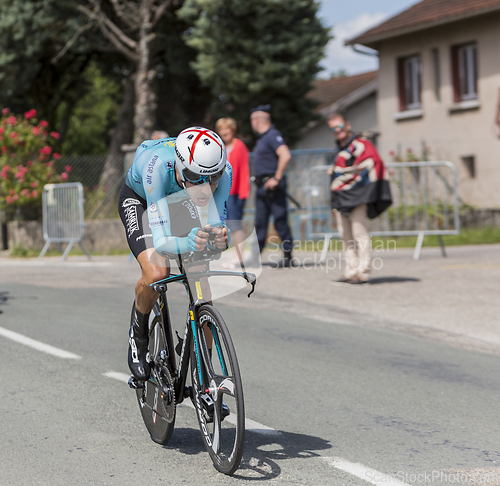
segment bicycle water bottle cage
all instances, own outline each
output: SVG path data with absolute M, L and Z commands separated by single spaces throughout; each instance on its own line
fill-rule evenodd
M 177 330 L 175 331 L 178 341 L 177 345 L 175 347 L 175 351 L 179 357 L 180 355 L 181 357 L 181 353 L 183 345 L 184 340 L 179 335 Z

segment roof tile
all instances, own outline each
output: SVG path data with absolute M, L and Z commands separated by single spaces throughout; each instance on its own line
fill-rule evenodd
M 309 92 L 308 96 L 318 101 L 319 105 L 315 111 L 318 112 L 327 107 L 370 82 L 376 79 L 378 71 L 371 71 L 356 75 L 333 78 L 326 80 L 316 80 L 314 83 L 314 88 Z
M 360 44 L 369 45 L 377 41 L 403 34 L 407 31 L 415 31 L 427 28 L 435 24 L 439 24 L 453 21 L 496 10 L 500 10 L 500 0 L 423 0 L 397 15 L 393 17 L 355 38 L 348 40 L 345 44 Z

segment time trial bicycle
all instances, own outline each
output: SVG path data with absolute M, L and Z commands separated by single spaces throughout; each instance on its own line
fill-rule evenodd
M 241 276 L 252 286 L 248 298 L 255 291 L 256 275 L 245 271 L 210 271 L 210 262 L 220 257 L 221 251 L 208 249 L 204 251 L 175 256 L 179 269 L 179 274 L 170 276 L 151 285 L 159 294 L 149 320 L 149 359 L 152 373 L 146 382 L 137 381 L 132 375 L 129 381 L 130 387 L 136 389 L 137 397 L 143 419 L 153 441 L 165 445 L 172 436 L 176 415 L 176 406 L 188 397 L 192 400 L 205 446 L 217 471 L 230 475 L 238 468 L 243 454 L 245 430 L 245 421 L 243 389 L 236 353 L 229 331 L 220 313 L 204 297 L 205 278 L 217 276 Z M 175 345 L 167 298 L 167 285 L 176 282 L 184 284 L 189 300 L 186 324 L 183 338 L 176 332 L 178 341 Z M 190 374 L 190 386 L 186 386 L 188 374 Z

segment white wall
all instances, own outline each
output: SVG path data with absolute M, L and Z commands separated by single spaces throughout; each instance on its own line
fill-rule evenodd
M 346 116 L 350 122 L 354 132 L 362 132 L 367 131 L 378 132 L 377 118 L 376 93 L 373 93 L 355 103 L 345 110 Z M 327 121 L 323 121 L 305 132 L 303 136 L 296 144 L 290 145 L 290 149 L 314 149 L 331 148 L 335 146 L 335 139 L 326 122 Z
M 430 160 L 449 160 L 459 168 L 459 192 L 462 199 L 479 207 L 500 207 L 500 139 L 494 123 L 499 98 L 500 80 L 500 13 L 492 13 L 485 16 L 431 29 L 384 42 L 379 48 L 380 58 L 378 99 L 378 121 L 380 130 L 379 149 L 384 160 L 390 161 L 389 152 L 400 146 L 404 153 L 409 147 L 419 154 L 423 142 L 431 149 Z M 454 101 L 451 71 L 450 46 L 471 41 L 477 42 L 478 62 L 478 94 L 479 108 L 453 113 L 449 111 L 456 105 Z M 422 118 L 396 121 L 394 117 L 399 111 L 396 58 L 418 53 L 422 56 Z M 434 47 L 440 51 L 441 101 L 437 101 L 434 90 L 434 72 L 432 54 Z M 462 160 L 462 156 L 475 156 L 476 166 L 476 178 L 471 178 Z

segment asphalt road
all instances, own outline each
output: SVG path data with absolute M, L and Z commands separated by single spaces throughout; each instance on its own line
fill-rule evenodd
M 242 465 L 231 479 L 216 472 L 203 446 L 193 409 L 180 405 L 174 435 L 165 448 L 152 442 L 142 422 L 134 392 L 123 382 L 105 375 L 109 372 L 126 373 L 127 330 L 136 272 L 98 263 L 70 266 L 50 271 L 24 263 L 0 273 L 0 472 L 0 485 L 45 485 L 230 484 L 267 483 L 281 485 L 454 484 L 500 484 L 500 356 L 472 351 L 377 327 L 346 325 L 349 314 L 343 313 L 342 322 L 320 320 L 258 304 L 238 307 L 226 303 L 217 305 L 230 328 L 241 366 L 247 417 L 274 430 L 266 434 L 248 431 Z M 7 330 L 79 356 L 73 359 L 53 355 L 9 338 Z M 173 320 L 183 326 L 186 305 L 181 291 L 170 292 Z

